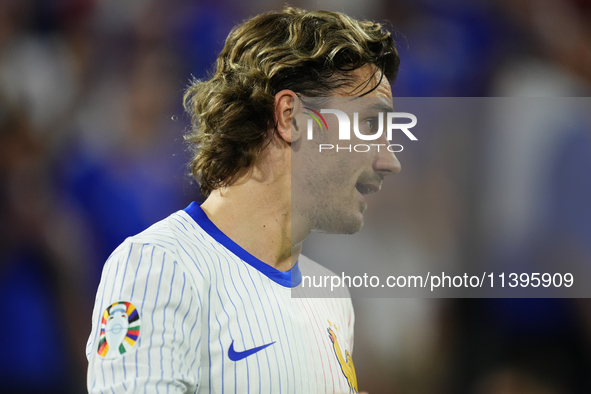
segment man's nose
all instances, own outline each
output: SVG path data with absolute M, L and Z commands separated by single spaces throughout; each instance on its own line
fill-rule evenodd
M 401 169 L 401 165 L 399 161 L 393 152 L 391 152 L 388 148 L 394 150 L 398 147 L 395 145 L 391 147 L 387 140 L 385 146 L 380 146 L 378 151 L 374 159 L 373 167 L 374 171 L 378 172 L 384 176 L 397 174 Z

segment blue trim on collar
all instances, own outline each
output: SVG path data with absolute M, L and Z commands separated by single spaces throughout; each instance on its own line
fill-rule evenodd
M 301 273 L 299 267 L 298 260 L 295 264 L 289 271 L 285 272 L 280 271 L 256 258 L 237 244 L 219 229 L 209 218 L 197 202 L 192 202 L 184 211 L 205 231 L 218 242 L 242 260 L 253 267 L 273 281 L 285 287 L 295 288 L 301 283 L 302 279 Z

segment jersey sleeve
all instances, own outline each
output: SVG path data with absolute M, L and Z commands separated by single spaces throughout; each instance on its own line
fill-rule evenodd
M 87 345 L 86 352 L 89 363 L 87 386 L 90 394 L 101 393 L 194 393 L 199 384 L 200 366 L 201 300 L 192 282 L 175 258 L 174 253 L 159 246 L 128 242 L 116 250 L 106 262 L 96 298 L 92 319 L 92 329 Z

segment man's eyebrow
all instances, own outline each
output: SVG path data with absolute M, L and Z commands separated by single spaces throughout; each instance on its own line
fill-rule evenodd
M 394 112 L 394 111 L 393 107 L 384 103 L 376 103 L 374 104 L 369 106 L 363 109 L 366 110 L 380 112 Z

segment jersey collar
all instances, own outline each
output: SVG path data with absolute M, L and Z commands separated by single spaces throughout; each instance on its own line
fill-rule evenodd
M 192 202 L 184 211 L 205 231 L 218 242 L 242 260 L 275 282 L 285 287 L 295 288 L 301 283 L 302 278 L 299 268 L 298 260 L 295 264 L 289 271 L 285 272 L 280 271 L 256 258 L 237 244 L 219 229 L 209 218 L 197 202 Z

